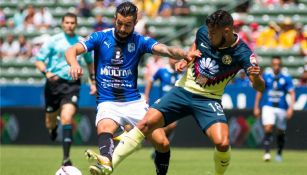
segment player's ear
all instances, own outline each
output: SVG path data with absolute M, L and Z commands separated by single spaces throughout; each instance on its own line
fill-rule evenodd
M 232 33 L 230 27 L 225 27 L 224 29 L 224 33 L 227 35 L 231 33 Z

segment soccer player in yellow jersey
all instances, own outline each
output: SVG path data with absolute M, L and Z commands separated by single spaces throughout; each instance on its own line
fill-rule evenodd
M 236 74 L 240 69 L 244 69 L 249 78 L 252 83 L 252 87 L 258 91 L 262 92 L 265 86 L 264 82 L 260 75 L 260 68 L 257 64 L 255 56 L 245 43 L 233 31 L 233 19 L 229 13 L 222 10 L 218 10 L 209 16 L 206 20 L 206 25 L 200 27 L 196 35 L 195 41 L 191 48 L 191 52 L 197 50 L 201 52 L 201 56 L 188 62 L 180 62 L 177 66 L 178 71 L 187 66 L 187 71 L 172 90 L 155 103 L 148 111 L 145 116 L 121 141 L 116 148 L 113 154 L 113 164 L 117 164 L 123 159 L 133 152 L 144 139 L 147 136 L 152 133 L 155 129 L 163 127 L 186 116 L 193 116 L 199 126 L 205 135 L 208 136 L 215 146 L 214 158 L 215 166 L 215 175 L 223 175 L 230 162 L 229 130 L 226 117 L 221 104 L 221 98 L 227 84 Z

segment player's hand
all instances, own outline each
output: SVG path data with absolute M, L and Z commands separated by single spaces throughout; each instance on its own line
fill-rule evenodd
M 253 66 L 252 66 L 247 69 L 247 70 L 250 76 L 251 75 L 257 77 L 260 75 L 261 71 L 260 67 L 257 65 Z
M 195 59 L 196 58 L 201 57 L 202 53 L 198 50 L 193 50 L 195 51 L 189 51 L 187 55 L 187 58 L 184 59 L 188 62 L 186 63 L 189 63 Z
M 71 65 L 69 72 L 69 74 L 72 78 L 74 80 L 78 80 L 83 74 L 83 70 L 79 64 L 74 64 L 76 65 Z
M 258 118 L 256 119 L 260 118 L 261 111 L 260 108 L 254 108 L 254 111 L 253 111 L 255 118 Z
M 59 77 L 55 74 L 51 72 L 46 72 L 46 75 L 45 75 L 48 80 L 51 81 L 55 81 L 59 79 Z
M 175 64 L 175 71 L 180 73 L 184 71 L 188 64 L 186 60 L 182 60 L 176 63 Z
M 96 95 L 97 90 L 96 85 L 97 84 L 91 84 L 90 87 L 90 95 Z
M 288 121 L 289 120 L 292 118 L 293 114 L 293 108 L 288 108 L 286 117 Z

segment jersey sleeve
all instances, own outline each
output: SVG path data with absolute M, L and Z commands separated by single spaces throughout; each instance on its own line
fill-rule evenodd
M 152 53 L 152 50 L 154 46 L 155 45 L 159 43 L 154 39 L 150 37 L 146 36 L 141 36 L 140 41 L 142 45 L 143 54 L 144 53 Z
M 156 70 L 156 73 L 153 75 L 152 80 L 153 81 L 155 81 L 160 78 L 161 70 L 160 68 L 157 72 Z
M 205 27 L 203 26 L 199 28 L 196 33 L 195 41 L 194 41 L 196 45 L 197 46 L 198 46 L 200 42 L 205 41 L 206 41 L 206 37 L 205 36 L 207 33 L 207 31 Z
M 240 65 L 244 70 L 247 76 L 248 75 L 249 77 L 249 74 L 247 70 L 249 67 L 258 65 L 256 58 L 256 55 L 251 51 L 249 50 L 245 52 L 241 55 L 240 64 Z
M 53 41 L 52 39 L 46 42 L 44 42 L 44 43 L 37 54 L 35 58 L 38 61 L 42 61 L 44 62 L 48 57 L 51 53 L 53 49 Z
M 80 41 L 80 42 L 84 47 L 86 50 L 86 52 L 90 52 L 105 39 L 105 34 L 102 32 L 94 32 L 83 41 Z

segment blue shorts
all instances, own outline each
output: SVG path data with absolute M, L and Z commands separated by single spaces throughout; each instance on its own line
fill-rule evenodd
M 227 123 L 227 119 L 225 115 L 221 104 L 221 100 L 213 99 L 204 97 L 200 95 L 194 94 L 180 87 L 175 87 L 160 99 L 155 102 L 151 107 L 152 108 L 156 109 L 162 113 L 164 117 L 165 125 L 166 126 L 171 123 L 184 117 L 192 115 L 200 128 L 205 132 L 212 124 L 220 122 Z

